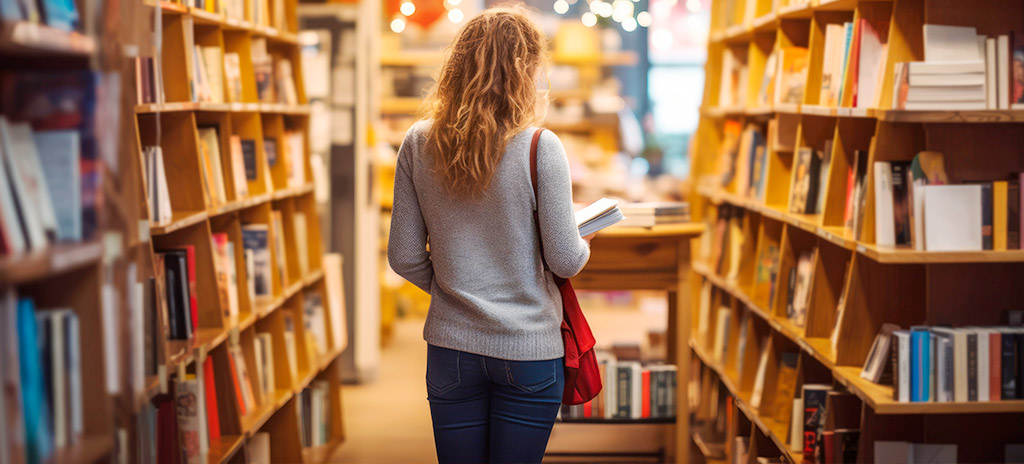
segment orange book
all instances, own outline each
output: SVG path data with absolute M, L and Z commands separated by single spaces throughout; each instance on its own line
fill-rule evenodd
M 235 392 L 235 397 L 238 404 L 239 412 L 240 416 L 245 416 L 247 412 L 242 394 L 242 392 L 238 377 L 234 358 L 229 351 L 228 358 L 230 365 L 230 373 Z
M 999 251 L 1003 251 L 1007 250 L 1007 240 L 1008 218 L 1007 202 L 1008 198 L 1008 181 L 996 181 L 992 183 L 993 185 L 993 201 L 992 205 L 993 217 L 993 250 Z
M 1001 392 L 1002 380 L 1001 375 L 1002 371 L 1001 366 L 1001 360 L 1002 334 L 997 330 L 990 331 L 989 352 L 989 369 L 990 401 L 1001 401 Z
M 215 383 L 213 367 L 213 361 L 211 357 L 207 357 L 203 365 L 205 394 L 205 404 L 207 411 L 207 422 L 210 442 L 220 438 L 220 432 L 217 397 Z

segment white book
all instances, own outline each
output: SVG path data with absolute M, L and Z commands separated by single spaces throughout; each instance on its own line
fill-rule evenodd
M 234 358 L 235 373 L 237 377 L 242 395 L 242 399 L 247 412 L 254 410 L 256 405 L 252 390 L 252 383 L 247 370 L 245 357 L 240 346 L 236 344 L 230 344 L 228 349 L 230 355 Z
M 717 316 L 717 320 L 715 341 L 713 355 L 715 359 L 718 363 L 724 363 L 724 356 L 728 340 L 731 311 L 728 307 L 721 307 L 718 311 Z
M 206 398 L 206 388 L 202 366 L 207 356 L 204 355 L 197 358 L 197 373 L 195 380 L 199 394 L 198 394 L 196 407 L 198 411 L 199 435 L 200 456 L 207 456 L 209 452 L 209 426 L 207 416 L 207 409 L 205 404 Z
M 222 51 L 221 47 L 213 46 L 200 47 L 204 64 L 210 97 L 211 101 L 215 103 L 221 103 L 225 102 L 224 93 L 224 73 Z
M 226 244 L 226 251 L 227 257 L 224 261 L 225 268 L 228 274 L 228 286 L 229 318 L 232 322 L 237 322 L 240 309 L 238 293 L 238 275 L 235 257 L 235 243 L 229 240 Z
M 293 331 L 288 331 L 286 330 L 284 334 L 284 339 L 286 355 L 289 362 L 289 372 L 292 380 L 295 381 L 298 379 L 297 354 L 295 335 Z
M 270 459 L 270 434 L 267 432 L 257 432 L 252 435 L 246 446 L 248 462 L 252 464 L 271 464 Z
M 306 185 L 305 158 L 305 140 L 301 132 L 290 132 L 285 135 L 285 144 L 287 152 L 288 168 L 288 183 L 289 187 L 300 187 Z
M 916 180 L 909 184 L 911 191 L 911 195 L 913 219 L 913 245 L 915 250 L 922 251 L 926 249 L 924 213 L 924 199 L 922 187 L 926 185 L 923 180 Z
M 874 441 L 874 464 L 914 464 L 911 444 L 905 441 Z
M 904 109 L 914 111 L 977 111 L 986 109 L 986 103 L 984 99 L 980 99 L 976 101 L 937 102 L 907 102 Z
M 946 380 L 953 360 L 947 354 L 952 352 L 951 344 L 952 342 L 951 335 L 935 332 L 939 333 L 936 337 L 936 381 L 933 385 L 932 390 L 936 392 L 935 399 L 936 402 L 949 402 L 953 401 L 953 393 L 951 389 L 947 388 L 947 384 Z
M 893 333 L 893 336 L 898 338 L 896 364 L 892 368 L 898 370 L 897 376 L 899 381 L 899 395 L 897 399 L 898 402 L 910 402 L 910 378 L 911 374 L 910 361 L 911 354 L 910 339 L 910 331 L 901 330 Z
M 924 53 L 926 62 L 969 61 L 979 60 L 977 42 L 977 30 L 973 27 L 954 26 L 931 24 L 925 24 L 923 28 L 924 34 Z
M 843 26 L 838 24 L 827 24 L 826 29 L 824 48 L 825 52 L 822 69 L 822 78 L 821 89 L 819 97 L 819 105 L 830 105 L 835 100 L 837 86 L 841 84 L 842 79 L 839 73 L 842 67 L 836 65 L 842 62 L 838 48 L 842 41 Z
M 767 365 L 769 354 L 768 352 L 769 340 L 766 336 L 761 346 L 761 355 L 758 366 L 750 402 L 752 407 L 756 409 L 760 407 L 765 379 Z
M 613 357 L 609 357 L 606 366 L 604 383 L 605 393 L 605 418 L 608 419 L 614 418 L 618 410 L 617 393 L 617 371 L 618 365 L 617 360 Z
M 255 383 L 254 388 L 259 394 L 258 396 L 263 399 L 263 404 L 269 404 L 268 401 L 272 402 L 274 397 L 273 392 L 267 389 L 267 385 L 265 381 L 266 372 L 264 371 L 265 359 L 264 361 L 263 341 L 256 337 L 254 351 Z
M 880 76 L 884 70 L 887 50 L 887 44 L 881 41 L 882 34 L 886 34 L 886 31 L 872 31 L 870 22 L 862 22 L 863 27 L 860 39 L 860 49 L 857 82 L 857 91 L 855 95 L 857 108 L 867 108 L 877 106 L 876 101 L 878 97 L 880 86 Z
M 275 372 L 273 354 L 273 346 L 272 335 L 269 333 L 260 333 L 256 335 L 257 343 L 257 351 L 261 353 L 261 357 L 263 365 L 260 370 L 263 376 L 260 380 L 263 385 L 263 389 L 271 399 L 274 397 L 276 389 L 275 380 Z
M 642 416 L 642 399 L 643 395 L 642 388 L 642 370 L 640 362 L 632 362 L 630 366 L 631 372 L 631 390 L 630 419 L 640 419 Z
M 997 97 L 998 109 L 1010 109 L 1010 77 L 1011 73 L 1010 66 L 1010 48 L 1008 35 L 999 35 L 996 41 L 996 51 Z
M 894 202 L 893 197 L 893 183 L 890 163 L 884 161 L 874 162 L 875 217 L 876 235 L 876 242 L 878 246 L 895 246 Z
M 977 337 L 977 379 L 978 401 L 990 401 L 990 335 L 993 331 L 989 329 L 980 328 L 975 330 Z
M 347 316 L 345 309 L 345 298 L 343 276 L 343 259 L 341 255 L 336 253 L 330 253 L 323 256 L 322 261 L 327 294 L 327 308 L 330 321 L 331 334 L 335 350 L 344 350 L 348 345 Z
M 151 188 L 150 194 L 155 196 L 153 216 L 152 220 L 158 224 L 163 224 L 169 222 L 173 219 L 173 214 L 169 192 L 169 187 L 166 177 L 162 148 L 158 146 L 148 147 L 149 153 L 152 183 L 149 184 Z
M 587 236 L 609 226 L 613 225 L 617 222 L 621 221 L 624 217 L 618 209 L 618 202 L 607 198 L 602 198 L 576 212 L 575 215 L 576 224 L 580 231 L 581 236 Z
M 49 195 L 40 171 L 29 126 L 23 123 L 13 125 L 0 116 L 0 140 L 3 146 L 0 154 L 10 177 L 11 184 L 15 193 L 14 198 L 22 220 L 20 221 L 25 231 L 29 250 L 38 250 L 46 247 L 48 230 L 55 233 L 56 222 L 52 212 L 52 204 L 49 200 Z M 26 153 L 30 150 L 31 154 Z
M 34 140 L 56 217 L 56 240 L 73 242 L 82 240 L 82 205 L 81 198 L 80 153 L 81 144 L 79 132 L 74 130 L 53 130 L 49 131 L 37 131 L 33 133 Z
M 997 76 L 996 43 L 996 38 L 987 38 L 985 42 L 985 54 L 986 96 L 987 109 L 998 109 L 998 100 L 997 95 L 998 91 Z
M 915 86 L 911 85 L 908 89 L 906 100 L 908 103 L 917 102 L 923 102 L 972 101 L 979 101 L 985 99 L 985 85 L 971 86 Z
M 942 74 L 917 74 L 911 73 L 908 78 L 908 85 L 913 86 L 981 86 L 985 85 L 985 73 Z
M 179 380 L 176 391 L 176 412 L 180 443 L 201 443 L 200 435 L 201 431 L 199 409 L 203 409 L 201 403 L 203 395 L 200 390 L 197 379 Z M 201 455 L 200 447 L 182 446 L 182 459 L 188 464 L 200 464 L 206 461 L 206 456 Z
M 912 75 L 920 75 L 935 74 L 939 75 L 956 74 L 965 74 L 986 73 L 986 61 L 979 60 L 963 61 L 931 62 L 926 61 L 908 62 L 909 70 Z
M 981 210 L 982 192 L 980 184 L 968 185 L 930 185 L 920 187 L 923 199 L 925 247 L 927 251 L 961 251 L 982 250 L 982 215 Z
M 790 443 L 790 451 L 802 452 L 803 448 L 803 427 L 804 423 L 803 418 L 803 397 L 797 397 L 793 400 L 791 420 L 789 433 Z
M 954 370 L 954 401 L 959 402 L 964 402 L 968 401 L 968 355 L 967 332 L 963 329 L 955 329 L 953 332 L 954 356 L 953 364 Z
M 17 201 L 12 190 L 6 187 L 11 185 L 11 175 L 7 171 L 3 144 L 0 142 L 0 186 L 5 187 L 0 189 L 0 221 L 0 237 L 5 238 L 9 254 L 16 254 L 25 252 L 29 248 L 28 238 L 22 233 L 21 222 L 16 205 Z

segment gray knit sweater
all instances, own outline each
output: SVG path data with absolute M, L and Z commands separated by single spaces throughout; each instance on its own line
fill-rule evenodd
M 398 154 L 388 255 L 392 269 L 418 287 L 430 293 L 431 301 L 423 335 L 428 344 L 508 360 L 544 360 L 562 357 L 564 348 L 560 333 L 562 317 L 560 295 L 550 273 L 544 271 L 533 215 L 534 206 L 539 203 L 539 218 L 545 261 L 553 273 L 566 278 L 577 274 L 588 261 L 590 251 L 575 225 L 568 160 L 560 140 L 550 131 L 543 132 L 538 147 L 538 196 L 535 200 L 530 180 L 529 153 L 534 128 L 521 132 L 510 142 L 487 190 L 476 200 L 458 199 L 447 193 L 424 147 L 429 121 L 421 121 L 408 130 Z

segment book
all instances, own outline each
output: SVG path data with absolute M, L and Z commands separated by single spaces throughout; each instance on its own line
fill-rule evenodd
M 46 247 L 56 234 L 56 216 L 39 160 L 31 129 L 28 123 L 12 123 L 0 115 L 0 162 L 4 163 L 10 178 L 13 195 L 29 249 L 38 250 Z
M 231 366 L 235 380 L 237 393 L 241 394 L 237 399 L 239 403 L 242 416 L 255 410 L 257 405 L 252 388 L 252 381 L 248 374 L 247 364 L 240 345 L 235 340 L 228 345 L 229 357 Z
M 5 452 L 0 457 L 6 457 L 13 463 L 25 462 L 26 457 L 26 435 L 21 388 L 20 357 L 19 348 L 22 342 L 19 333 L 22 329 L 19 324 L 19 305 L 15 291 L 9 288 L 0 293 L 0 412 L 6 426 L 0 432 L 0 448 Z
M 256 141 L 249 139 L 240 139 L 240 145 L 242 158 L 244 169 L 245 179 L 250 182 L 254 181 L 258 179 L 258 168 L 256 156 Z
M 993 250 L 999 251 L 1003 251 L 1007 250 L 1008 213 L 1008 181 L 994 181 L 992 184 L 992 204 L 993 220 L 992 224 Z
M 283 318 L 285 328 L 283 340 L 285 345 L 285 351 L 290 375 L 294 382 L 298 377 L 298 360 L 296 342 L 296 333 L 294 317 L 290 311 L 284 311 Z
M 326 284 L 327 312 L 330 322 L 329 327 L 334 349 L 339 350 L 345 349 L 348 344 L 348 333 L 346 307 L 346 297 L 344 289 L 343 272 L 343 259 L 341 255 L 336 253 L 327 253 L 322 258 L 322 266 L 324 273 L 324 280 Z
M 214 372 L 213 357 L 207 357 L 203 363 L 203 373 L 204 401 L 206 420 L 208 432 L 208 441 L 214 441 L 220 438 L 221 434 L 218 410 L 218 399 Z
M 807 48 L 794 46 L 780 48 L 779 71 L 776 79 L 775 104 L 801 104 L 803 100 L 809 63 L 809 53 Z
M 800 147 L 797 153 L 793 169 L 791 185 L 792 185 L 789 212 L 801 214 L 813 214 L 817 203 L 817 184 L 819 180 L 819 174 L 821 158 L 815 155 L 814 150 L 808 147 Z
M 251 258 L 247 260 L 253 271 L 248 273 L 253 294 L 257 299 L 264 299 L 272 296 L 272 282 L 269 243 L 269 227 L 265 224 L 247 224 L 242 227 L 242 237 L 243 247 L 247 252 L 251 252 Z
M 1021 206 L 1021 185 L 1019 179 L 1013 179 L 1008 182 L 1007 190 L 1006 221 L 1007 225 L 1006 238 L 1006 248 L 1012 250 L 1017 249 L 1021 249 L 1021 227 L 1022 223 Z
M 861 16 L 859 24 L 858 58 L 854 84 L 854 108 L 870 108 L 879 106 L 881 74 L 884 70 L 887 51 L 887 42 L 889 26 L 889 18 L 869 18 Z
M 190 306 L 188 286 L 186 257 L 182 254 L 175 251 L 160 252 L 165 266 L 164 275 L 166 280 L 165 287 L 165 294 L 167 301 L 167 318 L 170 338 L 177 340 L 187 340 L 191 338 Z
M 915 326 L 911 328 L 910 370 L 911 384 L 910 398 L 911 402 L 925 402 L 930 400 L 931 358 L 931 335 L 927 326 Z
M 294 80 L 291 62 L 289 59 L 281 58 L 273 61 L 277 86 L 276 93 L 280 102 L 290 105 L 298 105 L 298 97 Z
M 82 226 L 81 178 L 79 169 L 81 138 L 77 130 L 50 130 L 46 131 L 33 131 L 33 137 L 46 187 L 53 206 L 56 222 L 56 240 L 62 242 L 82 241 Z
M 996 37 L 996 65 L 997 109 L 1010 109 L 1011 92 L 1010 85 L 1011 76 L 1013 71 L 1010 70 L 1011 57 L 1010 44 L 1010 35 L 1003 34 Z
M 212 237 L 214 256 L 214 266 L 216 273 L 216 280 L 222 315 L 232 326 L 237 324 L 239 309 L 237 290 L 237 277 L 235 271 L 235 257 L 233 253 L 233 245 L 226 233 L 213 233 Z
M 211 196 L 215 198 L 217 204 L 222 204 L 227 202 L 227 198 L 220 146 L 220 138 L 218 134 L 218 128 L 214 127 L 201 127 L 198 129 L 200 141 L 199 147 L 203 164 L 209 171 L 211 181 L 208 185 L 210 188 Z
M 879 332 L 876 336 L 868 355 L 861 373 L 861 377 L 867 380 L 877 383 L 883 382 L 883 375 L 889 365 L 891 357 L 889 353 L 892 342 L 892 336 L 895 331 L 899 330 L 899 326 L 887 323 L 883 324 Z
M 313 344 L 315 356 L 307 359 L 318 359 L 328 353 L 328 343 L 326 327 L 326 323 L 324 315 L 324 306 L 322 294 L 317 290 L 309 290 L 304 293 L 303 306 L 304 313 L 303 318 L 306 336 L 311 338 Z
M 272 267 L 276 266 L 280 283 L 285 286 L 289 284 L 288 260 L 286 259 L 285 232 L 283 225 L 283 213 L 279 210 L 271 210 L 270 217 L 270 222 L 268 225 L 268 240 L 273 243 L 274 257 L 275 261 Z
M 270 434 L 267 432 L 256 432 L 248 440 L 246 445 L 246 454 L 250 462 L 257 464 L 271 464 L 270 439 Z
M 806 320 L 809 303 L 811 281 L 813 277 L 815 264 L 818 251 L 816 248 L 813 253 L 804 252 L 799 255 L 798 261 L 795 267 L 796 273 L 796 277 L 791 300 L 787 306 L 787 316 L 790 321 L 798 327 L 804 327 Z
M 190 379 L 179 379 L 177 382 L 175 400 L 175 411 L 178 429 L 179 445 L 183 453 L 183 460 L 189 464 L 197 464 L 206 460 L 201 452 L 200 439 L 200 423 L 199 410 L 201 406 L 200 393 L 198 383 L 194 377 Z
M 777 422 L 784 424 L 790 423 L 792 411 L 792 405 L 798 380 L 797 375 L 798 361 L 799 353 L 791 352 L 783 352 L 780 356 L 780 364 L 776 380 L 777 384 L 775 393 L 774 404 L 772 408 L 773 413 Z
M 983 222 L 981 205 L 983 198 L 982 187 L 979 183 L 965 185 L 929 185 L 922 187 L 925 245 L 927 251 L 962 251 L 983 249 L 982 227 Z
M 909 330 L 898 330 L 893 332 L 894 347 L 892 351 L 893 381 L 893 399 L 899 402 L 910 402 L 911 377 L 911 335 Z
M 253 174 L 253 179 L 249 179 L 249 173 L 250 165 L 246 163 L 245 151 L 240 137 L 233 134 L 230 138 L 230 148 L 232 179 L 234 190 L 235 200 L 239 200 L 248 196 L 248 182 L 255 179 L 255 158 L 251 159 Z M 253 146 L 251 150 L 252 155 L 256 154 Z
M 722 306 L 717 310 L 716 331 L 713 355 L 718 363 L 723 363 L 725 359 L 726 349 L 728 345 L 729 331 L 729 326 L 731 315 L 731 310 L 726 306 Z
M 301 187 L 306 185 L 307 179 L 305 165 L 306 156 L 305 151 L 305 140 L 303 132 L 293 131 L 284 133 L 284 146 L 288 163 L 287 166 L 288 186 L 294 188 Z
M 981 188 L 981 224 L 982 248 L 985 250 L 993 250 L 993 200 L 992 183 L 988 182 L 983 182 L 979 184 Z
M 838 95 L 839 89 L 842 85 L 842 68 L 843 58 L 844 26 L 840 24 L 826 24 L 825 29 L 824 52 L 821 79 L 821 87 L 818 104 L 825 106 L 834 107 L 838 105 Z
M 151 220 L 159 225 L 169 222 L 173 219 L 173 214 L 168 182 L 166 176 L 162 148 L 158 146 L 144 148 L 147 165 L 147 183 L 150 202 L 150 210 Z
M 750 400 L 751 407 L 755 408 L 759 408 L 762 401 L 764 383 L 769 355 L 769 337 L 765 336 L 761 344 L 760 356 Z
M 243 89 L 240 65 L 240 58 L 238 53 L 232 52 L 226 52 L 223 57 L 224 75 L 224 79 L 226 86 L 226 92 L 227 101 L 234 103 L 243 102 Z
M 276 388 L 275 381 L 275 375 L 272 334 L 268 333 L 258 333 L 256 336 L 256 351 L 258 362 L 259 378 L 260 388 L 264 393 L 270 397 L 274 397 Z
M 975 61 L 980 60 L 977 44 L 977 32 L 974 27 L 956 26 L 932 24 L 923 24 L 924 42 L 924 54 L 925 62 L 952 62 Z
M 251 40 L 251 61 L 254 73 L 258 100 L 263 103 L 275 103 L 277 99 L 275 92 L 273 69 L 273 59 L 267 52 L 266 38 L 258 37 Z
M 804 444 L 803 429 L 804 420 L 803 415 L 804 410 L 803 405 L 803 398 L 802 395 L 793 399 L 790 427 L 789 430 L 789 450 L 802 453 Z
M 805 461 L 815 462 L 816 452 L 821 440 L 821 430 L 826 412 L 826 401 L 829 393 L 832 389 L 830 385 L 820 384 L 805 384 L 802 388 L 802 401 L 803 405 L 802 424 L 802 451 Z
M 1010 66 L 1012 72 L 1010 82 L 1010 104 L 1011 109 L 1024 109 L 1024 33 L 1020 33 L 1016 31 L 1012 34 L 1013 40 L 1013 47 Z
M 588 236 L 614 224 L 625 218 L 619 209 L 617 201 L 606 198 L 602 198 L 580 210 L 575 213 L 575 220 L 581 236 Z
M 224 92 L 225 88 L 224 71 L 224 62 L 223 49 L 218 46 L 200 46 L 200 50 L 209 96 L 209 101 L 215 103 L 221 103 L 225 102 Z

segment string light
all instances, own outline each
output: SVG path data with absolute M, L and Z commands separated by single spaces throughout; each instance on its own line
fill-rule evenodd
M 582 23 L 587 27 L 594 27 L 597 22 L 597 18 L 595 14 L 591 12 L 585 12 L 581 18 Z
M 411 16 L 415 12 L 416 8 L 414 4 L 409 1 L 405 1 L 400 6 L 400 11 L 403 15 L 407 16 Z
M 568 12 L 569 6 L 568 2 L 564 0 L 557 0 L 554 4 L 554 11 L 560 15 L 564 14 Z
M 391 30 L 395 33 L 399 33 L 403 32 L 406 26 L 406 21 L 402 18 L 395 18 L 390 24 Z
M 650 13 L 646 11 L 642 11 L 637 14 L 636 20 L 639 26 L 644 27 L 649 27 L 652 23 L 652 17 Z
M 651 41 L 655 48 L 659 50 L 667 50 L 671 47 L 674 40 L 672 34 L 668 29 L 662 28 L 658 28 L 653 31 L 651 35 Z
M 627 17 L 632 17 L 634 9 L 633 4 L 630 0 L 615 0 L 612 5 L 613 9 L 612 18 L 617 22 L 623 22 Z
M 458 8 L 452 8 L 448 13 L 448 19 L 453 23 L 457 24 L 461 22 L 464 18 L 464 13 Z

